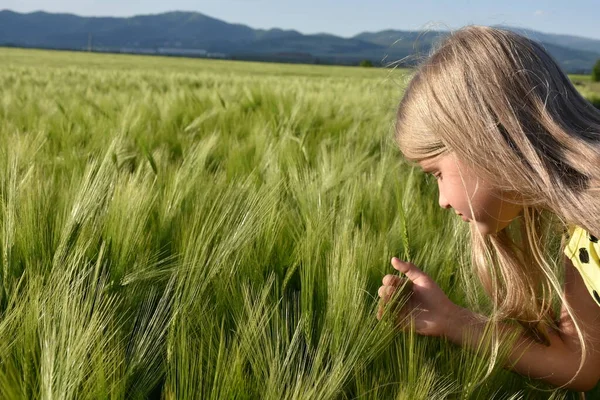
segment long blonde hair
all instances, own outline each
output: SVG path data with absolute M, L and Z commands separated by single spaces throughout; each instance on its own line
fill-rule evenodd
M 516 235 L 509 234 L 514 228 L 483 236 L 478 232 L 476 224 L 471 224 L 471 257 L 472 265 L 493 304 L 492 320 L 511 319 L 518 321 L 532 333 L 542 333 L 556 322 L 552 310 L 552 301 L 557 297 L 564 303 L 577 331 L 582 350 L 579 372 L 585 361 L 586 347 L 583 333 L 573 311 L 565 301 L 554 265 L 545 258 L 553 235 L 566 231 L 569 225 L 579 225 L 598 237 L 600 230 L 600 111 L 580 95 L 566 75 L 540 44 L 514 32 L 483 26 L 469 25 L 451 33 L 433 48 L 427 58 L 417 67 L 398 107 L 395 129 L 395 139 L 403 155 L 410 161 L 419 161 L 447 153 L 451 153 L 475 170 L 482 179 L 495 184 L 504 191 L 518 193 L 523 199 L 523 212 Z

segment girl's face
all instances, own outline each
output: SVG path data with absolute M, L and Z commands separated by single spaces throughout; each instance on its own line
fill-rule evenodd
M 439 193 L 439 203 L 442 208 L 451 208 L 467 222 L 476 223 L 479 231 L 484 235 L 498 232 L 508 226 L 523 210 L 523 206 L 517 203 L 517 198 L 507 192 L 502 192 L 495 188 L 488 182 L 477 176 L 474 171 L 462 163 L 451 154 L 447 153 L 436 157 L 420 161 L 419 164 L 425 172 L 430 173 L 437 178 Z M 472 213 L 469 206 L 468 197 L 471 201 Z

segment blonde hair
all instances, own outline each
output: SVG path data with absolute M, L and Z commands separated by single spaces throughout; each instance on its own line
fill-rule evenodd
M 555 325 L 552 302 L 556 295 L 564 304 L 575 326 L 582 350 L 578 374 L 584 363 L 587 349 L 582 330 L 562 292 L 555 268 L 544 256 L 557 233 L 566 232 L 568 224 L 579 225 L 598 237 L 600 227 L 600 111 L 579 94 L 566 75 L 540 44 L 514 32 L 483 26 L 469 25 L 448 35 L 417 68 L 406 89 L 397 111 L 395 139 L 405 158 L 415 162 L 452 152 L 460 161 L 477 171 L 478 176 L 509 193 L 518 193 L 522 199 L 523 211 L 516 237 L 511 237 L 512 228 L 484 236 L 478 232 L 476 224 L 471 224 L 472 264 L 493 305 L 492 320 L 511 319 L 518 321 L 533 334 L 545 333 L 548 326 Z

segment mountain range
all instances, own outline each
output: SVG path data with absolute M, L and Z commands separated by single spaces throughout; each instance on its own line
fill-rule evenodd
M 355 64 L 366 59 L 377 65 L 390 63 L 396 60 L 404 60 L 402 64 L 410 65 L 428 52 L 434 42 L 448 35 L 449 31 L 419 31 L 385 30 L 377 32 L 364 32 L 348 38 L 327 34 L 303 34 L 295 30 L 269 29 L 256 29 L 240 24 L 233 24 L 195 12 L 172 12 L 123 18 L 115 17 L 84 17 L 71 14 L 61 14 L 41 12 L 19 13 L 3 9 L 0 13 L 0 46 L 138 53 L 212 57 L 253 60 L 337 64 Z M 541 43 L 566 72 L 573 73 L 589 73 L 596 60 L 600 59 L 600 40 L 568 35 L 552 34 L 500 25 L 494 26 L 515 31 Z

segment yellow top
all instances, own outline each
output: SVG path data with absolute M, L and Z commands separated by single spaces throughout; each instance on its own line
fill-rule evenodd
M 579 226 L 569 226 L 567 238 L 569 240 L 564 250 L 564 254 L 571 259 L 572 263 L 579 271 L 591 296 L 595 299 L 600 307 L 600 245 L 597 238 Z

